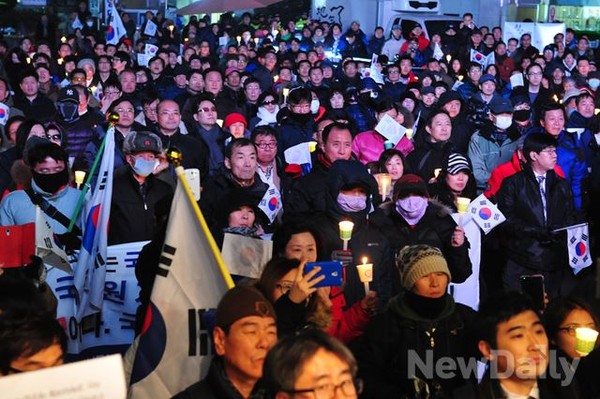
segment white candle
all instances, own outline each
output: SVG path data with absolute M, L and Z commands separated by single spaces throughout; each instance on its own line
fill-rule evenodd
M 364 284 L 365 294 L 366 295 L 370 292 L 370 287 L 369 283 L 373 280 L 373 264 L 368 263 L 368 257 L 362 257 L 362 264 L 356 266 L 358 271 L 360 281 Z
M 339 231 L 340 237 L 343 241 L 343 249 L 346 250 L 348 249 L 348 241 L 351 239 L 354 223 L 350 221 L 343 221 L 339 222 Z

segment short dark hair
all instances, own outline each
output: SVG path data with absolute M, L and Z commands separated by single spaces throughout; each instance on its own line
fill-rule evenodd
M 352 376 L 355 376 L 357 371 L 357 363 L 349 349 L 335 338 L 320 330 L 316 329 L 305 329 L 295 335 L 290 335 L 280 340 L 269 352 L 264 363 L 264 371 L 263 380 L 268 391 L 273 395 L 279 392 L 291 391 L 306 362 L 310 360 L 321 349 L 333 354 L 348 365 Z
M 300 265 L 300 261 L 296 259 L 290 259 L 275 256 L 266 264 L 261 274 L 256 286 L 269 301 L 273 302 L 273 293 L 276 287 L 277 282 L 286 274 Z
M 545 133 L 539 132 L 535 132 L 537 133 L 532 133 L 526 136 L 523 145 L 523 153 L 527 161 L 531 161 L 530 152 L 534 152 L 538 154 L 545 149 L 551 147 L 557 147 L 558 143 L 556 139 L 552 135 Z
M 322 135 L 322 142 L 325 143 L 327 142 L 332 130 L 336 129 L 339 130 L 348 130 L 351 136 L 351 132 L 350 125 L 346 123 L 338 122 L 333 122 L 325 127 L 323 130 Z
M 54 143 L 50 142 L 46 142 L 35 145 L 27 151 L 28 157 L 28 163 L 32 168 L 49 157 L 57 161 L 61 161 L 65 162 L 66 167 L 68 164 L 68 157 L 64 149 L 60 146 Z
M 203 78 L 206 80 L 207 75 L 212 72 L 214 72 L 218 73 L 221 77 L 222 80 L 223 78 L 223 73 L 219 69 L 211 67 L 203 71 Z
M 269 136 L 273 137 L 277 142 L 278 138 L 278 133 L 276 129 L 270 126 L 266 125 L 261 125 L 263 126 L 258 126 L 252 131 L 251 136 L 250 138 L 253 143 L 255 142 L 257 137 L 260 136 Z
M 505 322 L 521 313 L 528 311 L 532 311 L 539 316 L 530 298 L 524 294 L 517 292 L 505 292 L 488 297 L 481 305 L 478 314 L 478 335 L 476 339 L 486 341 L 494 349 L 497 343 L 497 329 L 499 324 Z
M 39 78 L 35 70 L 35 69 L 28 67 L 20 73 L 19 78 L 19 83 L 22 83 L 24 80 L 25 79 L 29 77 L 32 77 L 37 81 L 35 82 L 39 81 Z
M 234 139 L 226 146 L 224 155 L 226 159 L 230 159 L 234 149 L 240 147 L 251 146 L 255 149 L 254 143 L 247 138 L 243 137 L 241 138 L 236 138 Z
M 566 121 L 566 114 L 565 110 L 561 104 L 550 102 L 543 106 L 540 113 L 539 119 L 540 121 L 545 119 L 546 113 L 550 111 L 561 110 Z
M 306 102 L 310 103 L 312 100 L 312 95 L 310 91 L 306 88 L 298 88 L 290 90 L 288 97 L 288 103 L 292 105 L 296 105 L 302 102 Z

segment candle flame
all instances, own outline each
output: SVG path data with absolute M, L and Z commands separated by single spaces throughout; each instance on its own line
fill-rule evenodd
M 368 258 L 366 257 L 362 257 L 362 262 L 363 266 L 365 264 L 367 264 Z

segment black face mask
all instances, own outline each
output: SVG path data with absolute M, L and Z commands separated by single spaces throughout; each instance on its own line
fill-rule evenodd
M 518 110 L 513 112 L 513 119 L 517 121 L 522 122 L 529 120 L 531 115 L 531 111 L 529 110 Z
M 80 118 L 78 112 L 79 105 L 75 103 L 71 102 L 56 102 L 56 106 L 61 117 L 64 122 L 69 123 L 76 121 Z
M 32 171 L 32 175 L 33 179 L 38 187 L 42 190 L 47 193 L 54 194 L 58 192 L 60 188 L 67 185 L 69 180 L 69 172 L 67 167 L 62 171 L 57 173 L 51 174 L 42 174 Z

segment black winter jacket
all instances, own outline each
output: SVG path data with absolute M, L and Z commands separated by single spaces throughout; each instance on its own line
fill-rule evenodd
M 506 246 L 508 258 L 520 265 L 533 270 L 546 271 L 554 271 L 567 262 L 564 232 L 560 234 L 551 234 L 551 230 L 576 223 L 570 186 L 566 180 L 556 175 L 554 171 L 547 171 L 546 178 L 547 221 L 544 220 L 543 206 L 538 183 L 531 168 L 526 165 L 522 171 L 504 180 L 497 195 L 498 207 L 507 220 L 499 226 L 507 235 Z
M 370 219 L 386 236 L 393 247 L 396 256 L 402 248 L 407 245 L 425 244 L 439 248 L 442 252 L 447 261 L 449 269 L 452 275 L 452 282 L 459 283 L 463 282 L 472 274 L 472 266 L 468 254 L 469 244 L 467 238 L 461 247 L 452 247 L 451 242 L 451 237 L 457 225 L 452 218 L 450 209 L 431 200 L 422 219 L 413 227 L 409 226 L 407 222 L 395 210 L 392 203 L 387 203 L 375 211 Z
M 475 354 L 474 346 L 470 344 L 470 327 L 473 323 L 475 312 L 466 306 L 455 303 L 451 295 L 446 295 L 438 300 L 444 302 L 440 313 L 435 318 L 426 318 L 414 309 L 407 301 L 407 294 L 403 293 L 393 298 L 384 313 L 375 317 L 372 321 L 365 335 L 357 342 L 354 350 L 359 366 L 359 375 L 364 381 L 364 392 L 362 398 L 368 399 L 421 397 L 415 395 L 415 377 L 428 385 L 432 398 L 450 397 L 455 390 L 470 382 L 457 372 L 454 378 L 445 378 L 435 375 L 435 363 L 441 358 L 466 359 Z M 427 375 L 416 365 L 429 362 L 431 366 L 433 360 L 433 375 Z M 434 359 L 428 358 L 432 353 Z M 416 366 L 410 368 L 411 363 Z
M 111 205 L 110 224 L 109 245 L 148 240 L 152 239 L 154 234 L 159 226 L 167 217 L 173 195 L 173 191 L 170 185 L 156 178 L 151 173 L 142 187 L 134 177 L 130 165 L 124 165 L 115 171 L 113 183 L 113 192 Z

